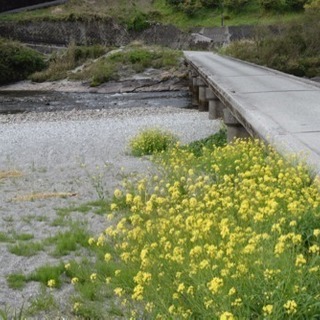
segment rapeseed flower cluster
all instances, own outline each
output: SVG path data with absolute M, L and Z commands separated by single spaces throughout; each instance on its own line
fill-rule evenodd
M 127 189 L 116 191 L 111 206 L 115 223 L 101 235 L 89 241 L 93 245 L 106 250 L 102 255 L 106 264 L 117 261 L 119 266 L 113 277 L 108 278 L 107 285 L 114 283 L 114 293 L 120 298 L 130 302 L 136 318 L 165 319 L 247 319 L 251 318 L 270 319 L 284 319 L 291 316 L 308 319 L 320 313 L 320 255 L 320 202 L 319 187 L 310 177 L 306 168 L 301 163 L 294 166 L 269 147 L 258 141 L 237 140 L 232 144 L 214 149 L 206 148 L 201 155 L 197 156 L 186 148 L 176 147 L 155 160 L 163 170 L 159 169 L 159 174 L 150 179 L 144 179 L 132 184 L 126 184 Z M 132 272 L 131 280 L 124 283 L 122 269 Z M 121 219 L 117 215 L 118 208 L 127 212 Z M 107 250 L 111 242 L 116 250 L 111 255 Z

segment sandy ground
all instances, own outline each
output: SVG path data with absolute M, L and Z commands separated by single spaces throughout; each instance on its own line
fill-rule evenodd
M 0 171 L 19 171 L 22 177 L 0 179 L 0 232 L 11 235 L 25 233 L 34 234 L 34 240 L 41 240 L 57 233 L 62 228 L 49 225 L 57 216 L 56 208 L 68 207 L 72 204 L 80 204 L 98 198 L 97 189 L 93 182 L 93 177 L 100 177 L 99 183 L 104 193 L 112 191 L 120 182 L 122 173 L 142 173 L 152 169 L 152 164 L 146 159 L 135 158 L 127 154 L 127 146 L 129 139 L 142 129 L 148 127 L 158 127 L 168 129 L 177 134 L 183 143 L 203 138 L 217 131 L 220 125 L 218 121 L 208 120 L 208 113 L 200 113 L 195 110 L 185 109 L 169 106 L 160 107 L 134 108 L 103 110 L 73 111 L 69 113 L 33 113 L 25 115 L 0 115 Z M 8 287 L 6 280 L 8 274 L 19 272 L 26 274 L 45 264 L 59 262 L 47 252 L 43 252 L 31 257 L 18 256 L 10 253 L 6 242 L 0 242 L 0 311 L 8 307 L 19 310 L 22 306 L 27 307 L 39 294 L 39 284 L 31 282 L 22 290 L 13 290 Z M 68 298 L 72 291 L 72 285 L 66 285 L 54 293 L 62 316 L 68 313 Z M 108 225 L 104 217 L 89 213 L 85 217 L 90 232 L 96 233 L 104 229 Z M 67 193 L 70 197 L 62 198 L 41 199 L 32 201 L 14 201 L 14 197 L 21 197 L 34 193 L 56 193 L 59 192 Z M 67 261 L 71 257 L 65 256 L 62 261 Z

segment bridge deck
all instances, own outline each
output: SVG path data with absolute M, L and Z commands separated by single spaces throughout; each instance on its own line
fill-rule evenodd
M 193 68 L 224 104 L 250 133 L 261 138 L 274 145 L 282 153 L 292 152 L 297 153 L 303 152 L 307 158 L 307 162 L 320 175 L 320 87 L 318 83 L 288 75 L 277 71 L 208 52 L 197 52 L 187 51 L 184 52 L 187 63 Z

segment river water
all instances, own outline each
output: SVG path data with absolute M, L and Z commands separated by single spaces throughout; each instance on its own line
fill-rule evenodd
M 127 108 L 142 107 L 159 107 L 168 106 L 182 108 L 191 106 L 189 93 L 185 90 L 181 91 L 149 92 L 108 94 L 104 93 L 76 92 L 39 91 L 27 91 L 23 90 L 19 91 L 2 91 L 0 94 L 0 113 L 4 114 L 11 113 L 17 113 L 35 111 L 39 112 L 56 111 L 62 111 L 94 109 Z

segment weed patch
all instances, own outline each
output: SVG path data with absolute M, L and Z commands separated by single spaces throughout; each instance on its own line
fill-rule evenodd
M 39 312 L 44 311 L 47 313 L 52 310 L 58 309 L 58 305 L 54 298 L 54 297 L 51 293 L 47 292 L 46 288 L 43 285 L 43 287 L 40 294 L 35 298 L 31 301 L 30 305 L 26 311 L 27 316 L 34 316 L 38 314 Z
M 0 232 L 0 242 L 11 242 L 12 240 L 11 236 L 9 234 L 2 232 Z
M 44 248 L 44 244 L 40 242 L 26 242 L 28 243 L 22 242 L 18 242 L 18 243 L 11 245 L 8 246 L 8 249 L 10 253 L 20 256 L 23 256 L 28 257 L 36 255 L 38 252 L 43 250 Z
M 289 160 L 284 159 L 270 147 L 256 141 L 239 140 L 230 145 L 219 147 L 206 145 L 199 154 L 198 149 L 180 147 L 171 149 L 154 160 L 164 168 L 162 175 L 136 182 L 126 191 L 115 191 L 116 204 L 111 206 L 115 217 L 119 207 L 123 216 L 102 234 L 89 240 L 97 259 L 86 267 L 85 274 L 80 272 L 81 264 L 72 263 L 72 278 L 79 278 L 79 283 L 84 287 L 94 281 L 107 284 L 121 301 L 127 316 L 139 318 L 231 318 L 247 319 L 253 317 L 279 319 L 288 317 L 311 318 L 318 314 L 318 289 L 320 240 L 320 197 L 317 184 L 310 177 L 306 168 L 302 165 L 292 166 Z M 97 299 L 89 289 L 85 299 Z
M 7 282 L 9 287 L 13 289 L 21 289 L 25 286 L 26 280 L 26 279 L 25 275 L 21 274 L 10 274 L 7 278 Z
M 133 138 L 129 141 L 129 145 L 130 151 L 132 155 L 137 157 L 145 155 L 149 155 L 162 152 L 173 146 L 177 142 L 177 138 L 170 132 L 169 132 L 155 128 L 149 128 L 151 129 L 146 129 Z
M 41 283 L 45 286 L 55 288 L 60 288 L 62 283 L 61 276 L 64 272 L 64 266 L 65 265 L 61 264 L 60 265 L 54 266 L 50 265 L 46 265 L 39 268 L 34 272 L 26 277 L 27 282 L 28 281 L 37 281 Z
M 53 237 L 48 238 L 44 241 L 47 245 L 54 244 L 54 248 L 52 254 L 53 256 L 58 257 L 64 256 L 79 249 L 79 248 L 88 246 L 88 242 L 89 234 L 85 229 L 78 226 L 71 226 L 70 230 L 65 232 L 60 232 Z

